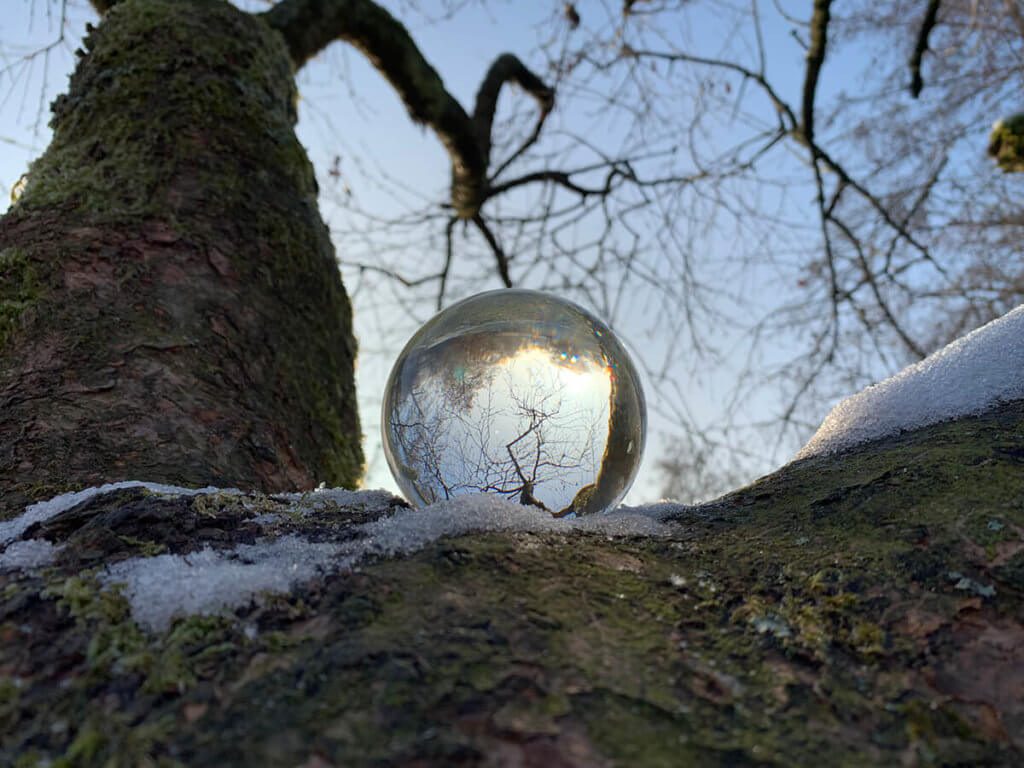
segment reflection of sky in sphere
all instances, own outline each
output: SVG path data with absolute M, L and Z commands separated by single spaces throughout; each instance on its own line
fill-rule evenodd
M 478 295 L 437 315 L 412 338 L 395 365 L 385 394 L 384 439 L 387 456 L 398 484 L 409 499 L 420 506 L 467 493 L 489 492 L 560 515 L 599 511 L 618 501 L 628 488 L 639 463 L 645 424 L 643 401 L 632 364 L 613 335 L 592 316 L 567 301 L 530 291 L 512 290 Z
M 398 453 L 415 475 L 417 492 L 428 502 L 470 492 L 494 492 L 518 499 L 523 488 L 529 483 L 529 493 L 549 510 L 558 511 L 569 505 L 578 489 L 595 481 L 607 437 L 610 384 L 607 368 L 578 355 L 565 355 L 533 346 L 483 366 L 458 365 L 439 368 L 430 361 L 443 363 L 450 355 L 436 348 L 426 353 L 420 364 L 422 375 L 399 412 L 399 422 L 404 425 Z

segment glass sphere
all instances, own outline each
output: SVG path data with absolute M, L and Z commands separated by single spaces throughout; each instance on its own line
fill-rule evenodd
M 536 290 L 508 289 L 477 294 L 449 307 L 428 321 L 408 342 L 393 367 L 385 391 L 382 418 L 383 445 L 389 466 L 403 494 L 418 507 L 464 494 L 487 492 L 564 517 L 608 511 L 622 500 L 637 474 L 645 439 L 647 410 L 637 371 L 622 344 L 602 321 L 572 302 Z

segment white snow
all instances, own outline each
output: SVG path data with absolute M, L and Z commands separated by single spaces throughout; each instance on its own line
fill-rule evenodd
M 240 494 L 237 489 L 220 489 L 213 486 L 199 489 L 192 489 L 160 484 L 137 481 L 122 481 L 60 495 L 52 499 L 30 505 L 21 516 L 9 521 L 0 522 L 0 545 L 6 545 L 23 534 L 30 526 L 47 520 L 93 497 L 112 491 L 127 488 L 143 487 L 152 492 L 171 496 L 216 493 Z
M 100 580 L 108 584 L 120 584 L 132 607 L 133 619 L 143 627 L 157 631 L 165 629 L 175 616 L 224 613 L 247 603 L 260 592 L 288 592 L 295 583 L 307 581 L 328 567 L 339 551 L 339 545 L 327 543 L 313 543 L 296 536 L 284 536 L 277 539 L 250 545 L 239 545 L 229 552 L 216 552 L 208 548 L 185 555 L 163 555 L 130 559 L 108 567 Z
M 62 547 L 53 545 L 42 539 L 33 539 L 25 541 L 15 541 L 32 525 L 43 522 L 93 497 L 115 490 L 140 487 L 157 494 L 173 496 L 217 493 L 240 494 L 239 489 L 222 489 L 211 486 L 199 489 L 193 489 L 161 484 L 137 481 L 122 481 L 60 495 L 49 500 L 32 504 L 19 516 L 9 521 L 0 521 L 0 570 L 37 568 L 50 564 Z
M 480 494 L 462 497 L 417 510 L 401 508 L 393 514 L 352 528 L 358 538 L 342 543 L 315 543 L 294 535 L 238 546 L 229 551 L 217 552 L 207 548 L 191 554 L 133 558 L 108 567 L 101 578 L 106 584 L 120 584 L 132 608 L 133 616 L 140 625 L 157 632 L 166 628 L 177 615 L 226 613 L 247 604 L 261 592 L 288 592 L 296 585 L 323 573 L 351 569 L 369 556 L 393 556 L 411 553 L 440 538 L 475 532 L 596 532 L 611 536 L 653 536 L 666 534 L 670 529 L 660 521 L 662 510 L 649 514 L 642 508 L 573 520 L 557 520 L 537 509 L 510 502 L 499 497 Z M 341 498 L 355 506 L 393 505 L 394 497 L 382 492 L 324 491 L 325 497 Z M 301 507 L 306 496 L 293 500 Z
M 387 556 L 412 552 L 441 537 L 456 536 L 473 532 L 526 532 L 530 533 L 584 531 L 603 533 L 610 536 L 643 536 L 664 535 L 669 530 L 657 517 L 645 513 L 642 508 L 572 519 L 555 519 L 540 509 L 515 503 L 494 495 L 470 494 L 415 510 L 403 509 L 391 516 L 357 527 L 367 537 L 357 558 L 371 554 Z
M 350 491 L 338 489 L 321 489 L 305 494 L 282 494 L 274 497 L 305 517 L 314 517 L 333 505 L 380 514 L 377 519 L 348 529 L 353 538 L 340 542 L 313 542 L 296 535 L 286 535 L 219 551 L 207 547 L 183 556 L 167 554 L 133 558 L 105 567 L 99 579 L 108 586 L 118 585 L 128 600 L 137 623 L 151 630 L 162 631 L 178 616 L 229 613 L 265 592 L 285 593 L 320 574 L 353 568 L 370 556 L 387 557 L 412 553 L 440 538 L 476 532 L 534 533 L 555 532 L 566 534 L 583 531 L 613 536 L 664 536 L 671 529 L 662 521 L 686 508 L 665 503 L 641 507 L 622 507 L 614 513 L 565 520 L 555 519 L 543 511 L 488 494 L 468 495 L 420 509 L 396 508 L 396 498 L 386 491 Z M 123 488 L 140 487 L 169 496 L 225 492 L 213 487 L 195 490 L 129 480 L 69 494 L 29 506 L 20 517 L 0 525 L 0 543 L 7 546 L 0 554 L 0 569 L 35 568 L 49 563 L 60 548 L 43 539 L 16 541 L 33 523 L 44 521 L 94 496 Z M 285 516 L 264 512 L 253 519 L 263 525 L 280 522 Z
M 304 493 L 275 494 L 272 498 L 279 500 L 292 502 L 293 509 L 307 514 L 319 512 L 334 505 L 342 508 L 355 509 L 365 512 L 385 513 L 399 501 L 394 495 L 384 490 L 362 490 L 358 491 L 328 488 L 322 486 L 313 491 Z
M 11 542 L 4 551 L 0 553 L 0 570 L 5 570 L 39 568 L 52 562 L 57 553 L 63 547 L 57 546 L 44 539 L 31 539 L 31 540 Z
M 1000 403 L 1024 398 L 1024 304 L 893 376 L 842 401 L 830 412 L 810 441 L 797 453 L 796 459 L 843 450 L 861 443 L 963 416 L 981 413 Z

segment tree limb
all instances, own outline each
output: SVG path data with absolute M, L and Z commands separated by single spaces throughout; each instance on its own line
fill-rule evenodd
M 814 132 L 814 105 L 817 84 L 825 58 L 827 42 L 827 29 L 830 18 L 830 10 L 831 0 L 814 0 L 813 12 L 810 24 L 810 43 L 806 54 L 807 64 L 802 94 L 802 130 L 807 143 L 813 142 Z
M 541 112 L 537 130 L 554 105 L 554 91 L 546 85 L 515 56 L 509 53 L 503 53 L 493 62 L 477 92 L 473 120 L 484 156 L 490 156 L 493 120 L 501 87 L 507 82 L 514 82 L 538 101 Z
M 543 116 L 553 105 L 553 91 L 511 54 L 501 54 L 491 66 L 478 91 L 475 110 L 472 118 L 447 90 L 441 78 L 426 60 L 404 26 L 387 11 L 370 0 L 284 0 L 262 15 L 269 25 L 281 33 L 289 49 L 294 64 L 297 69 L 335 40 L 344 40 L 360 50 L 395 89 L 413 120 L 430 127 L 442 142 L 451 158 L 453 174 L 451 200 L 455 215 L 462 220 L 473 220 L 486 198 L 493 118 L 500 88 L 508 81 L 515 82 L 539 101 Z
M 937 20 L 937 16 L 941 0 L 929 0 L 928 6 L 917 37 L 910 61 L 910 66 L 912 78 L 910 90 L 913 97 L 918 98 L 923 87 L 923 79 L 921 73 L 921 67 L 923 56 L 929 47 L 928 40 Z
M 513 285 L 509 271 L 508 259 L 493 233 L 481 215 L 477 214 L 473 219 L 473 221 L 491 248 L 495 257 L 499 275 L 505 287 L 512 287 Z
M 90 0 L 90 3 L 97 13 L 97 14 L 102 15 L 119 2 L 119 0 Z

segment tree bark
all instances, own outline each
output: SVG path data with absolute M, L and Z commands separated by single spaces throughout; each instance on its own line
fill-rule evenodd
M 238 11 L 225 2 L 137 0 L 116 4 L 88 37 L 68 93 L 54 103 L 52 145 L 30 169 L 24 193 L 0 223 L 0 512 L 66 489 L 131 477 L 197 486 L 211 483 L 272 491 L 310 487 L 319 482 L 352 486 L 362 474 L 362 458 L 353 380 L 355 353 L 349 301 L 341 283 L 327 229 L 318 213 L 314 172 L 294 133 L 296 95 L 288 47 L 263 19 Z
M 0 572 L 0 763 L 29 765 L 538 766 L 803 766 L 824 763 L 837 766 L 1020 766 L 1024 760 L 1024 404 L 1017 401 L 985 414 L 883 440 L 840 455 L 805 459 L 707 506 L 678 510 L 665 536 L 616 537 L 579 531 L 471 535 L 437 541 L 411 556 L 390 556 L 324 575 L 218 616 L 183 616 L 167 629 L 149 632 L 136 625 L 126 598 L 99 580 L 107 564 L 161 553 L 185 555 L 285 534 L 322 542 L 347 542 L 370 514 L 358 504 L 318 504 L 303 514 L 279 500 L 220 495 L 178 499 L 129 490 L 97 497 L 24 532 L 65 547 L 46 570 Z

